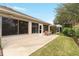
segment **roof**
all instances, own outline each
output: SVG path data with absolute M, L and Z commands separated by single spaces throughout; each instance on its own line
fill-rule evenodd
M 51 25 L 51 24 L 46 22 L 33 17 L 28 15 L 15 10 L 6 6 L 0 6 L 0 15 L 2 11 L 2 13 L 4 13 L 8 14 L 15 15 L 22 18 L 32 20 L 30 21 L 34 21 L 39 22 L 44 24 Z

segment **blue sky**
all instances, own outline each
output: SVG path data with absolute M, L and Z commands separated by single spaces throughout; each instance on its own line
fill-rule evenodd
M 16 10 L 26 14 L 34 17 L 47 22 L 52 23 L 53 23 L 54 17 L 55 19 L 56 12 L 56 8 L 57 8 L 59 4 L 53 3 L 0 3 L 0 5 L 2 5 L 10 7 Z

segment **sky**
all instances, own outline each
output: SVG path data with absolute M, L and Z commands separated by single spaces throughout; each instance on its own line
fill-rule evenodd
M 58 8 L 59 4 L 53 3 L 0 3 L 0 5 L 7 6 L 14 9 L 23 13 L 31 16 L 39 19 L 46 22 L 53 24 L 53 20 L 55 19 L 56 12 L 56 8 Z

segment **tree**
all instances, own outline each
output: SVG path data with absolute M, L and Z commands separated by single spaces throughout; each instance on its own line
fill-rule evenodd
M 66 4 L 62 4 L 59 6 L 60 7 L 56 9 L 57 15 L 56 13 L 56 17 L 54 21 L 55 24 L 59 23 L 60 24 L 64 26 L 68 26 L 66 25 L 72 26 L 78 23 L 79 23 L 79 3 L 68 3 Z

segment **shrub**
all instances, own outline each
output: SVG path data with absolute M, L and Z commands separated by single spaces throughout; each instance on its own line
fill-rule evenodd
M 71 27 L 68 31 L 68 36 L 74 36 L 75 34 L 75 33 L 74 29 L 71 29 Z
M 79 37 L 79 28 L 75 28 L 75 35 L 78 39 Z
M 74 27 L 76 28 L 74 28 L 75 33 L 74 38 L 75 42 L 79 45 L 79 39 L 78 41 L 79 37 L 79 28 Z
M 68 34 L 68 28 L 64 28 L 63 30 L 63 34 L 66 35 Z
M 70 37 L 74 36 L 75 31 L 71 28 L 64 28 L 63 30 L 63 34 L 68 36 L 72 36 Z

